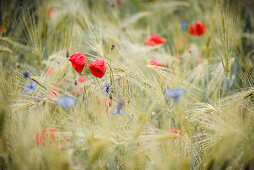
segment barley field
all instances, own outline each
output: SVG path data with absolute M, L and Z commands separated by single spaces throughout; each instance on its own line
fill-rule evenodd
M 76 170 L 83 169 L 129 170 L 136 169 L 161 170 L 204 169 L 213 170 L 254 169 L 254 89 L 253 85 L 254 55 L 254 4 L 252 0 L 139 0 L 8 0 L 0 2 L 0 164 L 0 170 L 72 169 Z

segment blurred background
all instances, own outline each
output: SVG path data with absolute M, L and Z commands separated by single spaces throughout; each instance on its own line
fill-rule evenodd
M 245 169 L 254 169 L 254 104 L 253 74 L 254 68 L 254 0 L 95 0 L 23 0 L 18 1 L 2 0 L 0 4 L 0 169 Z M 86 56 L 87 65 L 81 73 L 76 73 L 68 57 L 78 52 Z M 90 64 L 101 58 L 106 64 L 107 70 L 104 76 L 100 79 L 91 74 Z M 197 21 L 205 26 L 204 34 L 195 37 L 189 31 Z M 69 109 L 61 106 L 59 100 L 67 95 L 75 104 Z M 162 42 L 158 45 L 152 46 L 147 45 L 153 34 Z M 106 92 L 107 87 L 113 89 Z M 68 101 L 62 103 L 69 105 Z

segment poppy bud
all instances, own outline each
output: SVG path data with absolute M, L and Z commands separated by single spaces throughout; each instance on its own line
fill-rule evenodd
M 55 10 L 51 9 L 48 11 L 48 18 L 51 19 L 52 19 L 53 15 L 56 13 Z
M 76 53 L 72 55 L 71 55 L 69 60 L 72 64 L 73 67 L 76 72 L 81 73 L 85 66 L 87 65 L 86 56 L 79 52 L 77 53 Z
M 113 43 L 111 46 L 111 50 L 112 50 L 116 47 L 115 46 Z
M 67 49 L 66 53 L 66 57 L 69 58 L 69 50 Z
M 104 75 L 106 71 L 106 65 L 104 60 L 103 59 L 99 59 L 95 61 L 89 65 L 89 69 L 90 69 L 92 75 L 101 79 Z

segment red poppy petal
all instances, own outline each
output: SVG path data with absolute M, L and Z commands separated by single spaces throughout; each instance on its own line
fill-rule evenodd
M 165 42 L 165 40 L 155 35 L 153 37 L 152 35 L 152 39 L 156 44 L 160 45 L 158 44 L 164 44 Z
M 50 143 L 51 145 L 53 141 L 54 142 L 55 137 L 56 129 L 50 129 L 51 137 L 50 139 Z
M 195 22 L 197 23 L 191 25 L 188 31 L 190 35 L 197 36 L 202 36 L 205 32 L 205 25 L 199 22 Z
M 47 133 L 47 130 L 42 130 L 39 136 L 40 140 L 40 142 L 41 146 L 45 147 L 45 137 L 44 133 Z
M 194 36 L 195 34 L 195 30 L 193 26 L 190 26 L 189 30 L 188 31 L 189 34 Z
M 82 77 L 79 77 L 78 80 L 80 83 L 87 83 L 87 80 Z
M 162 70 L 161 65 L 158 61 L 154 59 L 155 60 L 151 60 L 150 62 L 150 66 L 151 65 L 155 66 L 156 69 L 161 70 Z
M 99 59 L 95 61 L 89 65 L 89 68 L 91 72 L 91 74 L 95 76 L 95 77 L 102 78 L 104 75 L 106 71 L 106 65 L 104 60 L 103 59 Z
M 50 69 L 45 69 L 45 73 L 49 74 L 47 75 L 52 75 L 54 72 L 52 68 L 48 68 Z
M 202 36 L 205 32 L 205 25 L 204 25 L 201 23 L 197 22 L 196 25 L 196 35 L 198 36 Z
M 145 45 L 149 46 L 153 46 L 160 45 L 165 43 L 165 40 L 162 38 L 157 36 L 157 35 L 153 35 L 151 36 L 145 41 Z
M 40 138 L 40 134 L 38 133 L 36 133 L 36 144 L 39 145 L 40 141 L 39 143 Z
M 79 52 L 78 53 L 71 55 L 69 60 L 72 64 L 73 67 L 76 72 L 81 73 L 84 67 L 87 65 L 86 56 Z
M 174 130 L 174 134 L 177 134 L 178 131 L 175 129 Z
M 145 45 L 150 46 L 155 46 L 156 44 L 156 43 L 150 40 L 146 40 L 145 43 Z
M 161 64 L 156 60 L 151 60 L 150 63 L 150 65 L 159 66 L 161 66 Z

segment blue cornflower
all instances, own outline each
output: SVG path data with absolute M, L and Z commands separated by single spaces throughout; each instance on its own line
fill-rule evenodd
M 67 110 L 75 106 L 77 102 L 77 101 L 74 97 L 68 96 L 62 96 L 58 98 L 57 97 L 56 104 L 57 105 L 61 107 L 65 110 Z
M 112 114 L 112 115 L 123 116 L 125 114 L 122 109 L 124 104 L 124 100 L 122 99 L 120 99 L 117 106 L 116 107 L 113 113 Z
M 188 24 L 185 20 L 184 23 L 183 21 L 181 26 L 183 31 L 186 32 L 188 28 Z
M 35 82 L 31 83 L 27 83 L 26 87 L 24 88 L 23 89 L 24 92 L 28 92 L 28 93 L 32 94 L 37 86 L 37 83 Z
M 24 77 L 24 79 L 30 78 L 30 73 L 27 71 L 26 71 L 22 73 Z
M 108 94 L 113 93 L 113 87 L 109 84 L 105 84 L 103 92 L 104 93 Z
M 185 95 L 185 89 L 181 88 L 172 89 L 168 88 L 166 88 L 165 92 L 166 96 L 166 100 L 167 102 L 169 98 L 173 98 L 174 99 L 174 103 L 177 104 L 179 103 L 179 97 Z

